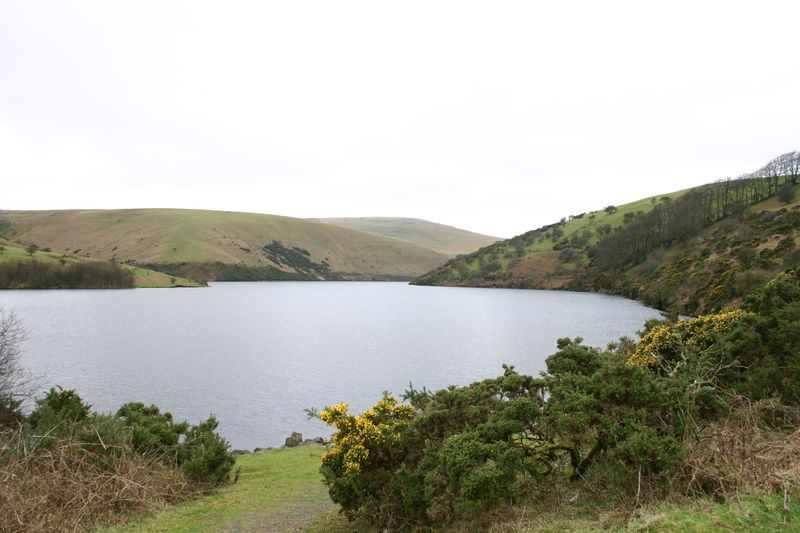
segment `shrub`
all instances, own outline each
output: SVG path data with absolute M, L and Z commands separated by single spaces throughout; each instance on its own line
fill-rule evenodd
M 142 453 L 161 451 L 166 451 L 178 445 L 180 436 L 185 434 L 188 429 L 188 422 L 175 423 L 170 412 L 161 413 L 158 407 L 154 405 L 147 407 L 142 402 L 130 402 L 121 406 L 115 415 L 126 426 L 131 428 L 132 445 L 137 452 Z
M 327 408 L 319 413 L 319 418 L 337 429 L 332 438 L 336 446 L 323 456 L 321 471 L 325 482 L 328 486 L 332 500 L 340 505 L 345 512 L 351 515 L 364 508 L 374 512 L 372 508 L 380 500 L 376 497 L 389 484 L 391 472 L 397 467 L 402 455 L 399 450 L 400 435 L 413 416 L 412 408 L 407 405 L 399 405 L 395 398 L 387 395 L 373 407 L 357 416 L 347 413 L 348 404 L 340 404 Z
M 0 531 L 9 532 L 50 531 L 56 532 L 89 531 L 100 525 L 115 521 L 134 512 L 152 512 L 195 495 L 196 491 L 179 470 L 155 456 L 136 453 L 129 444 L 106 441 L 104 445 L 87 446 L 86 442 L 71 438 L 54 439 L 45 447 L 32 447 L 21 430 L 11 434 L 0 435 L 0 449 L 4 451 L 0 468 Z M 97 434 L 107 436 L 101 426 Z
M 222 438 L 216 431 L 219 422 L 212 416 L 206 420 L 190 428 L 186 433 L 185 442 L 178 446 L 176 454 L 178 463 L 190 479 L 196 482 L 213 486 L 222 483 L 228 479 L 235 460 L 229 449 L 229 443 Z
M 582 345 L 580 340 L 559 339 L 559 351 L 547 359 L 548 374 L 546 380 L 550 396 L 545 405 L 545 420 L 550 438 L 569 454 L 572 480 L 581 479 L 601 454 L 607 454 L 610 464 L 643 468 L 645 473 L 653 473 L 668 469 L 681 457 L 680 440 L 687 428 L 674 411 L 680 409 L 686 411 L 691 410 L 691 404 L 680 389 L 658 381 L 652 373 L 643 368 L 627 364 L 623 353 L 600 350 Z
M 90 417 L 90 406 L 83 401 L 74 389 L 64 389 L 60 387 L 54 387 L 47 392 L 44 397 L 36 400 L 36 405 L 28 420 L 32 429 L 40 435 L 48 433 L 61 436 L 71 434 L 74 430 L 76 425 Z
M 735 323 L 742 319 L 746 314 L 740 310 L 728 310 L 687 320 L 680 320 L 673 323 L 664 323 L 650 328 L 641 339 L 636 349 L 627 360 L 628 364 L 649 367 L 664 366 L 669 367 L 683 360 L 691 354 L 708 349 L 717 342 L 722 334 L 732 329 Z
M 413 405 L 398 405 L 394 397 L 386 396 L 374 407 L 358 416 L 348 415 L 346 403 L 322 411 L 319 418 L 338 428 L 333 438 L 336 445 L 323 459 L 322 472 L 333 500 L 351 516 L 363 514 L 375 522 L 393 529 L 403 529 L 415 524 L 448 522 L 472 510 L 490 507 L 502 501 L 517 499 L 527 494 L 530 484 L 549 475 L 555 451 L 537 432 L 536 424 L 541 412 L 541 381 L 517 373 L 508 366 L 503 376 L 462 387 L 452 387 L 432 393 L 410 390 L 406 395 Z
M 134 286 L 134 277 L 131 271 L 121 267 L 114 263 L 100 261 L 64 263 L 60 264 L 47 263 L 34 260 L 0 263 L 0 288 L 30 288 L 34 289 L 55 288 L 129 288 Z

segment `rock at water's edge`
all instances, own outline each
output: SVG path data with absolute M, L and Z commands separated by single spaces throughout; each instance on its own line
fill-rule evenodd
M 301 433 L 296 432 L 292 432 L 292 434 L 286 439 L 285 444 L 286 447 L 292 447 L 297 446 L 303 443 L 303 438 Z

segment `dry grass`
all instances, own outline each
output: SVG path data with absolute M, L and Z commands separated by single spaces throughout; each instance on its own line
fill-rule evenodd
M 687 459 L 681 473 L 674 481 L 677 488 L 684 487 L 684 492 L 691 495 L 709 495 L 721 499 L 726 499 L 736 494 L 762 491 L 771 492 L 790 492 L 800 487 L 800 411 L 796 408 L 788 408 L 772 401 L 750 402 L 743 397 L 736 400 L 736 407 L 726 419 L 708 426 L 701 431 L 697 438 L 687 442 Z
M 118 521 L 133 512 L 152 512 L 170 504 L 192 497 L 197 492 L 178 469 L 154 455 L 145 456 L 134 452 L 128 445 L 111 446 L 80 443 L 70 439 L 57 440 L 45 447 L 30 448 L 20 430 L 4 434 L 0 440 L 0 531 L 7 532 L 54 531 L 85 531 L 98 525 Z

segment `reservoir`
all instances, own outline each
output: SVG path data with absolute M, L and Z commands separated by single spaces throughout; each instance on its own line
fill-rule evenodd
M 156 404 L 179 420 L 199 421 L 214 413 L 220 421 L 220 433 L 236 448 L 278 446 L 293 431 L 301 431 L 306 438 L 331 434 L 322 422 L 308 419 L 302 409 L 347 402 L 355 412 L 368 408 L 387 390 L 399 396 L 409 387 L 435 389 L 501 375 L 503 363 L 514 365 L 518 371 L 535 375 L 545 368 L 545 358 L 556 351 L 557 338 L 582 336 L 586 344 L 602 347 L 624 335 L 634 337 L 647 319 L 660 317 L 658 311 L 617 296 L 557 291 L 429 287 L 383 282 L 250 282 L 246 283 L 212 283 L 208 289 L 172 289 L 1 291 L 0 306 L 15 311 L 26 332 L 21 361 L 25 368 L 41 376 L 42 389 L 55 385 L 75 389 L 97 411 L 110 413 L 129 400 Z

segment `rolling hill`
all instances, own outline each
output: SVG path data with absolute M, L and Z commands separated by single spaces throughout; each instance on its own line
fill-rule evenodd
M 132 209 L 126 210 L 5 211 L 0 211 L 0 222 L 4 235 L 23 242 L 51 248 L 54 252 L 139 265 L 196 279 L 411 279 L 445 262 L 447 255 L 412 243 L 344 227 L 307 220 L 264 214 L 173 209 Z
M 695 313 L 712 311 L 736 302 L 750 290 L 783 269 L 800 265 L 800 203 L 796 199 L 800 190 L 800 154 L 792 152 L 774 159 L 761 169 L 734 180 L 726 180 L 587 213 L 582 213 L 451 260 L 444 265 L 414 280 L 414 284 L 578 290 L 615 293 L 639 299 L 652 306 L 680 313 Z
M 321 218 L 312 220 L 358 230 L 365 232 L 403 240 L 451 256 L 469 253 L 500 240 L 498 237 L 493 237 L 464 230 L 457 228 L 420 219 L 396 217 L 353 217 L 351 218 Z

